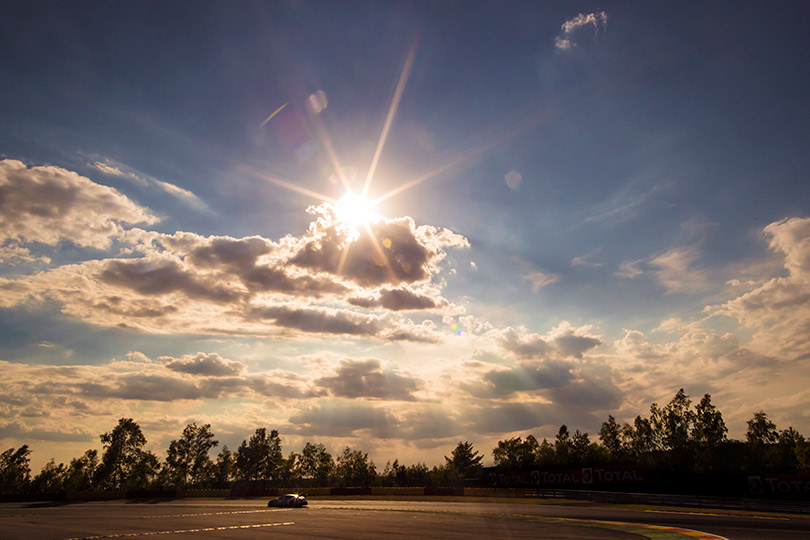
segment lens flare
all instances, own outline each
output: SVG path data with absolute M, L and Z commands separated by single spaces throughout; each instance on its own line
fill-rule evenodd
M 371 201 L 359 195 L 349 192 L 339 199 L 334 204 L 335 214 L 339 222 L 345 225 L 352 231 L 356 231 L 360 228 L 377 221 L 382 217 L 374 212 L 374 206 Z

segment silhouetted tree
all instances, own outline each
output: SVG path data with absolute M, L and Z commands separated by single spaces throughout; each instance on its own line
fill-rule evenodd
M 0 490 L 4 493 L 20 493 L 28 489 L 30 480 L 30 456 L 31 451 L 27 445 L 23 445 L 16 450 L 12 447 L 0 454 Z
M 710 472 L 717 458 L 718 452 L 722 444 L 726 439 L 727 429 L 721 413 L 711 402 L 710 394 L 706 393 L 696 407 L 692 432 L 692 438 L 694 445 L 694 467 L 699 472 Z
M 210 481 L 213 476 L 213 464 L 209 455 L 210 450 L 218 444 L 213 435 L 210 424 L 199 426 L 195 423 L 191 423 L 184 428 L 181 438 L 170 442 L 164 466 L 168 471 L 168 475 L 176 486 L 181 487 L 189 483 L 193 485 L 201 485 Z
M 272 430 L 269 435 L 265 428 L 258 428 L 248 441 L 243 441 L 236 453 L 235 463 L 240 478 L 247 480 L 272 480 L 276 478 L 277 471 L 283 459 L 280 439 L 277 430 Z
M 663 410 L 663 437 L 664 447 L 672 453 L 674 459 L 679 463 L 685 462 L 688 458 L 690 442 L 690 435 L 693 430 L 694 414 L 691 408 L 691 401 L 681 388 Z
M 622 440 L 622 428 L 613 416 L 609 414 L 608 420 L 602 423 L 599 435 L 601 443 L 609 453 L 611 458 L 615 461 L 621 460 L 626 454 Z
M 496 466 L 506 469 L 526 469 L 535 466 L 537 459 L 537 455 L 539 448 L 539 443 L 533 435 L 527 435 L 525 442 L 520 437 L 499 441 L 497 446 L 493 451 L 494 462 Z
M 84 455 L 78 458 L 72 459 L 65 474 L 64 487 L 65 491 L 86 491 L 94 488 L 93 479 L 99 464 L 97 449 L 86 450 Z
M 56 493 L 62 491 L 66 474 L 66 467 L 61 462 L 58 466 L 52 458 L 51 460 L 44 465 L 39 474 L 35 476 L 31 483 L 31 490 L 37 493 Z
M 216 485 L 221 488 L 226 487 L 233 478 L 234 475 L 235 465 L 234 457 L 232 453 L 225 444 L 217 457 L 214 467 L 214 480 Z
M 331 455 L 323 444 L 314 444 L 307 442 L 303 448 L 298 463 L 298 470 L 302 478 L 310 479 L 312 485 L 321 486 L 327 485 L 334 469 L 334 461 Z
M 569 466 L 571 459 L 571 436 L 567 427 L 564 423 L 560 427 L 554 443 L 555 465 L 562 467 Z
M 465 441 L 463 442 L 459 441 L 458 445 L 452 452 L 450 457 L 445 456 L 446 464 L 452 464 L 460 476 L 464 478 L 472 478 L 478 475 L 482 467 L 481 463 L 483 456 L 473 449 L 472 443 Z
M 340 485 L 345 486 L 365 487 L 371 484 L 376 476 L 376 468 L 373 462 L 368 459 L 368 454 L 364 453 L 359 450 L 353 450 L 347 446 L 340 455 L 338 455 L 335 471 L 335 475 Z
M 155 455 L 150 452 L 142 450 L 146 440 L 139 425 L 130 418 L 121 418 L 117 426 L 111 432 L 102 434 L 100 438 L 104 448 L 101 463 L 96 472 L 98 484 L 114 490 L 123 489 L 144 488 L 155 475 L 160 462 Z

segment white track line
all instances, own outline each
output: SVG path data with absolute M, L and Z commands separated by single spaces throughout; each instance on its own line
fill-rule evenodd
M 65 540 L 92 540 L 112 538 L 126 538 L 142 536 L 167 535 L 174 534 L 204 532 L 245 529 L 249 529 L 290 525 L 294 525 L 296 522 L 284 522 L 282 523 L 273 523 L 249 525 L 228 526 L 177 530 L 163 531 L 129 533 L 69 538 Z

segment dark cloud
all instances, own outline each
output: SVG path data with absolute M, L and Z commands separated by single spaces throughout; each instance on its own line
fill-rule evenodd
M 416 238 L 413 220 L 406 218 L 374 225 L 373 237 L 364 230 L 360 232 L 359 237 L 348 245 L 349 251 L 342 267 L 338 273 L 346 239 L 334 226 L 325 230 L 320 237 L 309 241 L 289 262 L 303 268 L 338 275 L 343 278 L 350 279 L 363 286 L 375 287 L 389 283 L 411 283 L 427 279 L 430 275 L 427 266 L 434 254 Z
M 66 429 L 64 431 L 29 427 L 19 421 L 0 424 L 0 439 L 11 438 L 28 441 L 35 440 L 63 442 L 86 442 L 97 440 L 97 435 L 83 431 Z
M 197 247 L 192 252 L 190 258 L 191 262 L 201 268 L 220 270 L 231 276 L 237 276 L 251 293 L 264 292 L 278 292 L 306 296 L 316 296 L 326 293 L 338 294 L 346 291 L 345 287 L 332 281 L 308 276 L 291 277 L 283 267 L 275 267 L 257 262 L 259 257 L 273 252 L 276 248 L 270 241 L 260 237 L 251 237 L 239 239 L 218 237 L 210 239 L 208 244 Z
M 475 433 L 504 433 L 516 431 L 525 431 L 538 428 L 553 422 L 553 416 L 550 412 L 548 405 L 536 403 L 493 403 L 483 407 L 472 408 L 467 411 L 466 416 L 470 423 L 470 428 Z
M 133 261 L 115 260 L 109 261 L 99 275 L 99 279 L 104 282 L 130 289 L 142 295 L 151 296 L 165 295 L 177 292 L 181 292 L 190 298 L 205 300 L 217 303 L 229 303 L 238 300 L 241 294 L 217 284 L 201 282 L 193 273 L 186 270 L 176 261 L 168 259 L 138 259 Z
M 547 354 L 552 348 L 549 343 L 539 337 L 534 337 L 530 339 L 522 340 L 517 333 L 509 329 L 499 341 L 500 345 L 505 349 L 523 358 L 528 358 L 541 357 Z
M 405 440 L 412 441 L 420 441 L 421 447 L 436 447 L 449 437 L 463 436 L 464 428 L 455 417 L 451 415 L 443 407 L 423 407 L 405 415 L 400 427 L 400 437 Z M 436 444 L 431 444 L 432 440 Z
M 382 290 L 380 297 L 380 304 L 385 308 L 393 311 L 406 310 L 414 310 L 429 309 L 438 306 L 433 299 L 429 297 L 416 294 L 406 290 L 399 289 L 397 290 Z
M 396 437 L 399 421 L 385 409 L 360 403 L 352 403 L 332 402 L 319 404 L 315 407 L 298 412 L 289 418 L 289 422 L 294 426 L 294 430 L 297 434 L 309 436 L 338 437 L 344 437 L 355 436 L 359 430 L 367 431 L 372 436 L 386 439 Z
M 554 342 L 562 354 L 575 357 L 581 359 L 584 352 L 590 349 L 598 346 L 602 343 L 600 339 L 592 337 L 569 334 L 555 338 Z
M 384 371 L 379 360 L 372 359 L 365 361 L 356 361 L 348 360 L 341 362 L 334 376 L 317 379 L 315 384 L 329 391 L 333 396 L 351 398 L 370 398 L 390 400 L 406 400 L 410 401 L 415 399 L 412 393 L 421 387 L 421 381 L 417 379 L 403 376 L 391 371 Z
M 490 371 L 484 374 L 482 382 L 466 386 L 470 392 L 479 397 L 504 397 L 516 392 L 525 391 L 534 391 L 563 386 L 569 383 L 573 377 L 571 370 L 572 366 L 568 362 L 554 361 L 544 361 L 546 362 L 524 363 L 509 369 L 499 369 Z
M 17 239 L 27 242 L 40 242 L 53 245 L 63 239 L 71 241 L 79 245 L 98 248 L 108 248 L 112 238 L 118 234 L 121 223 L 154 223 L 158 220 L 146 209 L 137 205 L 115 189 L 95 183 L 77 173 L 53 166 L 27 168 L 24 163 L 14 160 L 1 160 L 0 165 L 0 245 L 7 239 Z
M 391 311 L 431 309 L 437 307 L 435 300 L 427 296 L 420 295 L 405 289 L 398 289 L 390 290 L 386 289 L 381 291 L 379 298 L 355 298 L 349 299 L 349 303 L 358 307 L 371 308 L 382 307 Z
M 158 360 L 162 361 L 167 369 L 187 374 L 220 377 L 238 375 L 246 369 L 243 363 L 222 358 L 219 354 L 215 353 L 206 354 L 201 352 L 194 355 L 184 355 L 180 358 L 166 357 L 159 357 Z
M 283 306 L 267 306 L 269 307 L 253 308 L 249 312 L 248 317 L 256 319 L 268 319 L 273 321 L 275 325 L 313 333 L 342 334 L 358 336 L 376 336 L 380 330 L 380 325 L 376 319 L 371 318 L 348 312 L 330 311 L 313 309 L 291 308 Z

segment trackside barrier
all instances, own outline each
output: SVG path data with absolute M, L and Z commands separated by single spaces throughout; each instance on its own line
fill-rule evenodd
M 390 496 L 417 496 L 424 495 L 424 488 L 420 487 L 375 487 L 371 489 L 373 495 Z
M 343 488 L 331 488 L 330 495 L 346 496 L 349 495 L 372 495 L 372 488 L 368 487 L 347 487 Z
M 187 490 L 181 489 L 177 491 L 177 498 L 223 498 L 231 496 L 231 490 L 227 489 L 207 489 Z
M 463 496 L 465 493 L 465 488 L 461 487 L 424 487 L 424 495 L 429 496 Z
M 105 492 L 91 491 L 83 491 L 81 492 L 67 492 L 66 497 L 66 501 L 97 501 L 106 500 L 125 499 L 127 494 L 122 491 Z

